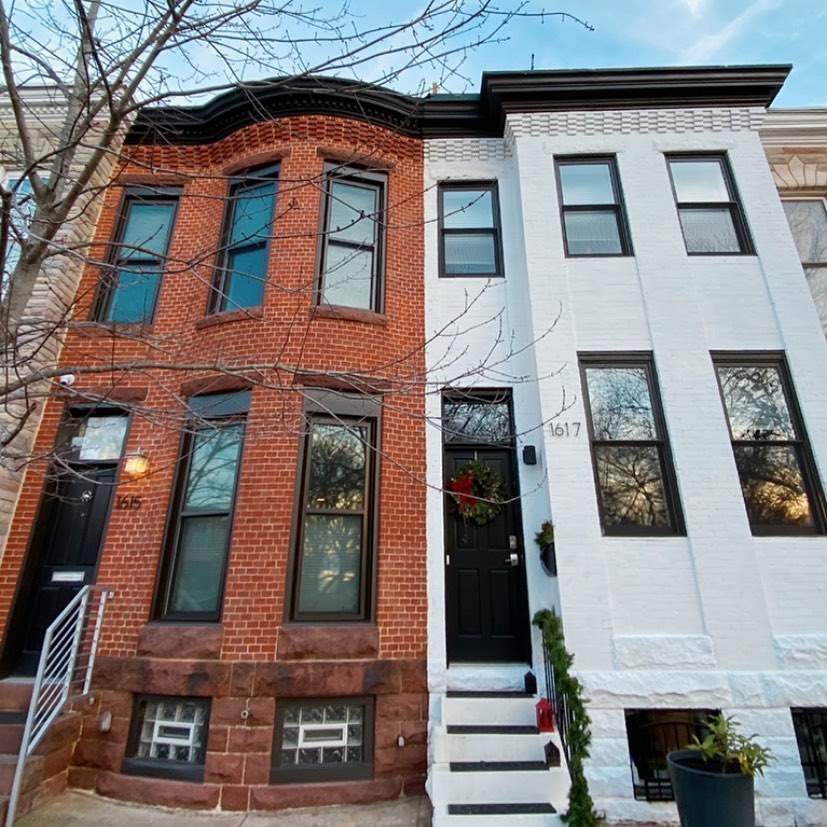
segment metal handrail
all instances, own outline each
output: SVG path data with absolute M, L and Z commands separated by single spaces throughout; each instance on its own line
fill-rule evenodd
M 571 718 L 567 697 L 562 693 L 558 691 L 554 669 L 546 646 L 542 646 L 544 665 L 546 696 L 553 709 L 557 728 L 567 769 L 571 779 L 572 773 L 569 744 L 569 734 Z
M 88 694 L 99 640 L 105 606 L 112 593 L 104 587 L 87 585 L 82 588 L 46 630 L 7 809 L 5 827 L 12 827 L 20 795 L 26 762 L 70 698 L 74 700 Z M 87 622 L 93 610 L 93 597 L 97 593 L 99 597 L 93 625 L 87 629 Z

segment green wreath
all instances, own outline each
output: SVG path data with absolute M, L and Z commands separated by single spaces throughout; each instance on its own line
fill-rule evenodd
M 503 479 L 489 464 L 478 460 L 471 460 L 457 469 L 445 486 L 450 493 L 455 512 L 466 522 L 473 521 L 481 527 L 495 519 L 503 510 L 503 501 L 506 497 Z

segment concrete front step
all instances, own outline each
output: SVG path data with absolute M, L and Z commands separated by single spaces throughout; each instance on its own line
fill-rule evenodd
M 454 731 L 449 735 L 444 728 L 434 732 L 434 757 L 436 763 L 449 763 L 453 761 L 501 761 L 505 760 L 518 761 L 526 761 L 543 760 L 545 744 L 552 740 L 559 748 L 559 741 L 556 733 L 539 733 L 535 730 L 530 733 L 517 735 L 503 734 L 461 733 Z
M 480 694 L 456 695 L 451 693 L 443 700 L 442 721 L 451 725 L 479 724 L 492 725 L 521 725 L 536 726 L 536 699 L 530 696 L 501 694 L 493 695 Z
M 502 769 L 494 775 L 488 771 L 451 771 L 450 766 L 438 765 L 432 771 L 432 788 L 435 803 L 457 804 L 476 803 L 496 804 L 501 803 L 565 801 L 568 788 L 568 776 L 565 770 L 559 769 L 534 770 L 516 769 L 510 771 Z
M 30 757 L 26 763 L 21 790 L 26 791 L 36 788 L 42 777 L 44 758 L 36 755 Z M 0 755 L 0 794 L 8 796 L 12 787 L 18 755 Z
M 539 813 L 517 813 L 513 812 L 506 814 L 451 814 L 434 811 L 432 823 L 433 827 L 510 827 L 514 825 L 521 827 L 563 827 L 563 823 L 559 814 Z
M 0 712 L 27 712 L 30 704 L 33 687 L 33 680 L 18 680 L 10 678 L 0 681 Z

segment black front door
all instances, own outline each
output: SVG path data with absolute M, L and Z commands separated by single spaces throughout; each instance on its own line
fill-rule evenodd
M 443 407 L 443 422 L 445 437 L 445 479 L 453 477 L 460 468 L 473 459 L 485 463 L 501 478 L 508 499 L 498 516 L 481 526 L 460 516 L 450 494 L 445 495 L 445 569 L 447 653 L 449 662 L 527 662 L 530 656 L 526 585 L 518 487 L 515 471 L 515 452 L 513 446 L 499 443 L 511 442 L 510 398 L 500 395 L 493 398 L 483 396 L 447 398 Z
M 45 486 L 3 652 L 3 669 L 21 675 L 30 675 L 36 672 L 46 629 L 83 586 L 94 582 L 115 487 L 117 467 L 126 433 L 127 417 L 121 412 L 106 411 L 70 417 L 62 429 L 56 450 L 58 457 Z

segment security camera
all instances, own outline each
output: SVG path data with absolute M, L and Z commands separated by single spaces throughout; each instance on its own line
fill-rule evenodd
M 72 386 L 75 382 L 75 378 L 74 374 L 68 373 L 60 376 L 58 380 L 61 385 L 66 386 Z

